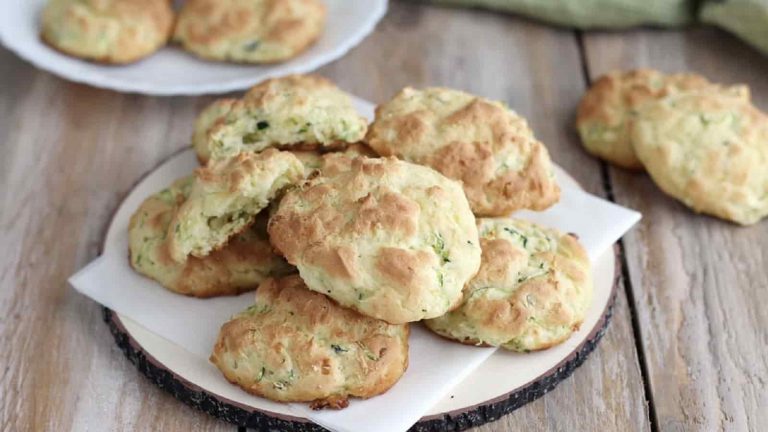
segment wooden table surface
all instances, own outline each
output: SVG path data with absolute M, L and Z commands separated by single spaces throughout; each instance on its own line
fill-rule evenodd
M 341 60 L 319 70 L 348 91 L 373 101 L 384 101 L 403 86 L 446 85 L 504 101 L 528 119 L 540 139 L 547 144 L 554 160 L 574 175 L 588 191 L 643 212 L 643 222 L 621 241 L 623 276 L 612 321 L 599 347 L 573 375 L 544 397 L 477 431 L 768 430 L 768 220 L 746 229 L 692 212 L 661 193 L 645 175 L 608 167 L 583 153 L 573 129 L 574 108 L 589 82 L 610 69 L 648 66 L 668 71 L 694 70 L 722 83 L 749 83 L 756 104 L 768 110 L 768 59 L 721 31 L 706 27 L 677 31 L 643 29 L 620 32 L 578 32 L 553 28 L 509 15 L 392 1 L 390 11 L 373 34 Z M 194 115 L 214 97 L 160 98 L 121 94 L 68 82 L 34 68 L 0 48 L 0 348 L 0 431 L 212 430 L 233 432 L 236 428 L 183 405 L 145 379 L 120 353 L 101 317 L 100 307 L 67 287 L 66 278 L 96 256 L 112 213 L 135 182 L 167 157 L 188 144 Z

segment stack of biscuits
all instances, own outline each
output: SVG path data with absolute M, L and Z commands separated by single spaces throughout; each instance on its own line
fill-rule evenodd
M 752 105 L 749 90 L 745 85 L 726 86 L 713 83 L 696 74 L 665 74 L 654 70 L 642 69 L 624 72 L 612 72 L 598 79 L 584 96 L 578 109 L 576 124 L 584 147 L 592 154 L 618 166 L 638 170 L 645 169 L 662 190 L 694 210 L 744 225 L 754 224 L 768 214 L 768 115 Z
M 186 50 L 204 59 L 242 63 L 272 63 L 285 61 L 300 54 L 319 38 L 325 26 L 326 8 L 320 0 L 186 0 L 177 15 L 170 0 L 49 0 L 43 11 L 41 37 L 50 46 L 66 54 L 96 62 L 112 64 L 132 63 L 150 55 L 173 40 Z
M 422 321 L 426 327 L 449 340 L 477 346 L 497 346 L 519 352 L 545 349 L 566 340 L 582 323 L 592 297 L 591 263 L 575 236 L 508 216 L 520 209 L 542 210 L 558 202 L 560 192 L 546 147 L 535 138 L 526 121 L 501 103 L 447 88 L 405 89 L 377 108 L 375 120 L 371 125 L 356 112 L 348 96 L 327 80 L 316 76 L 290 76 L 263 82 L 238 99 L 221 99 L 208 106 L 197 118 L 192 143 L 202 167 L 146 200 L 133 215 L 129 228 L 130 262 L 134 269 L 175 292 L 200 297 L 236 294 L 257 288 L 255 303 L 222 326 L 211 359 L 229 381 L 253 394 L 282 402 L 310 402 L 314 408 L 344 408 L 350 397 L 367 398 L 385 392 L 397 382 L 408 365 L 409 324 Z

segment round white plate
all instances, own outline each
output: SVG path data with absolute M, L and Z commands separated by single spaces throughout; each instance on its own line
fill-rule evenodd
M 459 430 L 493 420 L 544 394 L 569 375 L 581 364 L 598 342 L 609 320 L 617 278 L 615 250 L 608 250 L 594 264 L 594 299 L 581 329 L 565 342 L 545 351 L 523 354 L 499 350 L 431 410 L 414 428 L 423 431 L 443 430 L 448 427 Z M 118 343 L 128 357 L 145 375 L 186 403 L 238 425 L 260 428 L 270 427 L 277 430 L 321 430 L 306 419 L 299 417 L 285 405 L 249 395 L 235 386 L 227 383 L 216 368 L 204 359 L 153 333 L 126 317 L 105 309 L 105 317 Z M 109 229 L 105 243 L 107 248 L 112 247 L 120 233 L 124 233 L 126 221 L 147 191 L 136 194 L 146 180 L 137 185 L 120 207 Z M 154 171 L 152 177 L 161 172 L 169 170 L 175 173 L 180 163 L 191 170 L 196 163 L 191 150 L 187 150 L 172 157 Z M 556 174 L 562 187 L 578 187 L 577 182 L 563 170 L 556 166 Z M 130 207 L 124 204 L 131 201 Z
M 325 32 L 316 44 L 296 58 L 281 64 L 257 66 L 204 61 L 173 45 L 165 47 L 153 55 L 137 63 L 123 66 L 100 65 L 64 55 L 45 45 L 39 38 L 39 14 L 47 0 L 0 0 L 0 42 L 21 57 L 36 66 L 69 80 L 123 92 L 131 92 L 155 95 L 195 95 L 227 92 L 245 89 L 265 79 L 295 73 L 307 73 L 341 57 L 370 33 L 386 12 L 388 0 L 323 0 L 328 8 L 328 18 Z

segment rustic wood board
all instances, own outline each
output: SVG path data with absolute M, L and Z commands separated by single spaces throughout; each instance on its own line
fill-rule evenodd
M 662 430 L 765 430 L 768 426 L 768 361 L 765 348 L 768 341 L 768 314 L 764 311 L 768 300 L 768 225 L 765 221 L 749 228 L 743 228 L 710 217 L 693 215 L 687 208 L 661 193 L 646 175 L 611 168 L 610 179 L 618 203 L 640 210 L 645 215 L 640 227 L 629 234 L 624 240 L 634 305 L 639 325 L 641 352 L 645 360 L 654 411 L 653 422 Z M 609 70 L 644 66 L 669 71 L 696 71 L 717 82 L 750 84 L 755 104 L 768 110 L 768 59 L 725 33 L 708 27 L 682 32 L 642 30 L 618 33 L 589 33 L 584 38 L 587 67 L 591 80 Z

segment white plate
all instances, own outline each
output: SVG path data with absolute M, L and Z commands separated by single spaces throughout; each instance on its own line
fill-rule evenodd
M 421 430 L 439 430 L 447 414 L 454 420 L 463 416 L 466 425 L 482 423 L 538 397 L 553 387 L 556 383 L 569 375 L 595 345 L 606 325 L 616 282 L 615 250 L 609 249 L 594 264 L 594 298 L 586 318 L 580 330 L 564 343 L 544 351 L 522 354 L 500 350 L 495 353 L 439 403 L 422 419 Z M 226 382 L 218 370 L 203 357 L 194 354 L 144 328 L 129 318 L 119 314 L 108 314 L 108 320 L 119 344 L 137 366 L 157 383 L 185 402 L 232 422 L 253 427 L 264 427 L 265 423 L 258 423 L 272 420 L 283 423 L 267 423 L 280 430 L 290 427 L 288 422 L 301 422 L 303 430 L 310 427 L 306 418 L 300 417 L 286 405 L 253 396 Z M 193 151 L 187 150 L 168 160 L 135 187 L 121 205 L 110 226 L 105 243 L 105 251 L 117 248 L 124 251 L 124 246 L 121 242 L 128 219 L 138 204 L 150 191 L 146 190 L 158 175 L 168 177 L 166 183 L 183 172 L 191 171 L 197 164 Z M 561 168 L 556 167 L 557 178 L 563 188 L 579 187 L 576 181 Z M 372 105 L 356 99 L 359 111 L 370 115 Z
M 37 67 L 73 81 L 123 92 L 131 92 L 155 95 L 195 95 L 243 90 L 265 79 L 293 73 L 307 73 L 341 57 L 370 33 L 386 12 L 388 0 L 323 0 L 328 8 L 328 18 L 325 33 L 310 49 L 290 61 L 275 65 L 258 66 L 211 62 L 199 59 L 176 46 L 165 47 L 153 55 L 137 63 L 123 66 L 100 65 L 64 55 L 48 47 L 39 39 L 39 14 L 47 0 L 0 0 L 0 41 L 8 48 Z

